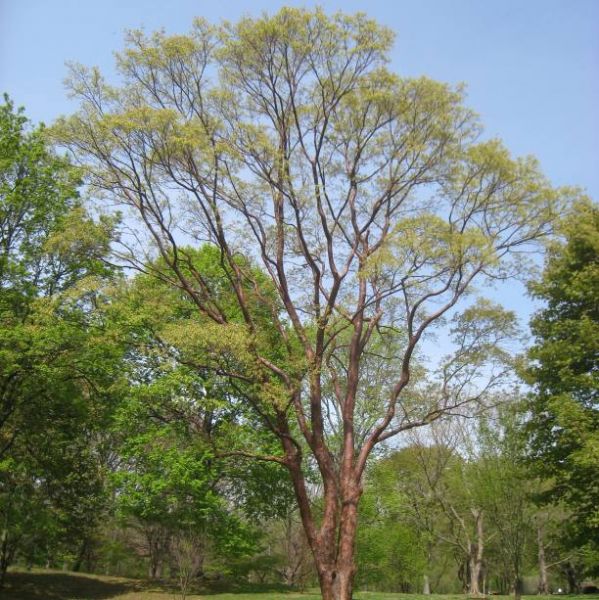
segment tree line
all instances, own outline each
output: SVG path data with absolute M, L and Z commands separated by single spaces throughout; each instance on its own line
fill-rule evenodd
M 513 159 L 498 140 L 479 141 L 482 126 L 463 102 L 463 91 L 426 79 L 403 79 L 386 69 L 392 34 L 363 15 L 329 17 L 321 11 L 282 9 L 278 14 L 216 27 L 198 19 L 187 37 L 131 31 L 118 61 L 121 84 L 111 86 L 98 71 L 73 64 L 70 85 L 81 109 L 47 129 L 32 127 L 6 97 L 2 107 L 0 416 L 1 574 L 11 562 L 133 573 L 143 568 L 153 577 L 176 575 L 184 591 L 198 575 L 247 577 L 295 584 L 318 581 L 324 599 L 348 600 L 355 584 L 403 591 L 465 589 L 475 595 L 493 590 L 521 592 L 523 576 L 538 566 L 540 591 L 549 587 L 549 574 L 562 570 L 572 588 L 597 569 L 597 207 L 573 188 L 552 188 L 533 158 Z M 530 288 L 546 305 L 531 322 L 536 342 L 528 357 L 515 357 L 511 344 L 517 332 L 514 315 L 479 294 L 480 286 L 533 272 L 532 252 L 549 239 L 545 271 Z M 427 357 L 433 334 L 442 340 L 442 358 Z M 516 372 L 533 388 L 531 394 L 517 393 Z

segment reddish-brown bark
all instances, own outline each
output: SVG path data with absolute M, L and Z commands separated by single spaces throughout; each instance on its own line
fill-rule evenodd
M 388 31 L 362 19 L 286 9 L 268 18 L 268 26 L 249 20 L 240 28 L 220 28 L 218 36 L 200 26 L 179 56 L 161 37 L 132 33 L 133 52 L 121 56 L 125 94 L 107 92 L 91 73 L 75 72 L 73 89 L 86 107 L 59 133 L 78 159 L 90 164 L 89 184 L 137 213 L 144 233 L 118 255 L 126 264 L 152 274 L 186 294 L 206 321 L 227 327 L 230 318 L 204 274 L 200 273 L 179 240 L 191 237 L 219 248 L 221 263 L 249 338 L 247 351 L 254 359 L 248 374 L 207 357 L 200 367 L 255 390 L 275 380 L 288 399 L 265 407 L 261 395 L 239 390 L 281 444 L 282 456 L 256 457 L 281 463 L 288 468 L 325 600 L 348 600 L 351 596 L 358 505 L 366 463 L 376 445 L 403 431 L 425 425 L 481 397 L 459 398 L 444 379 L 438 400 L 407 409 L 401 402 L 412 375 L 412 358 L 426 330 L 451 311 L 476 276 L 493 272 L 500 259 L 544 233 L 551 212 L 533 203 L 530 190 L 542 188 L 535 173 L 521 175 L 521 168 L 491 146 L 469 155 L 479 130 L 475 118 L 461 103 L 461 93 L 425 79 L 403 80 L 383 71 L 391 38 Z M 389 334 L 404 342 L 387 360 L 390 375 L 372 395 L 380 405 L 365 428 L 355 411 L 367 362 L 374 338 Z M 302 452 L 306 447 L 316 464 L 322 485 L 322 517 L 315 519 L 302 469 Z M 256 300 L 267 310 L 284 358 L 277 362 L 257 341 L 262 323 L 255 317 Z M 139 115 L 142 108 L 144 126 L 121 127 L 105 117 Z M 400 232 L 414 218 L 413 225 L 430 238 L 423 245 Z M 255 274 L 256 262 L 272 288 L 266 293 Z M 337 413 L 334 436 L 324 414 L 333 407 Z M 175 117 L 170 126 L 154 115 Z M 399 265 L 393 256 L 394 247 L 401 247 Z M 529 178 L 535 185 L 521 185 L 520 177 Z M 377 259 L 390 252 L 389 265 Z M 240 252 L 254 263 L 238 261 Z M 298 367 L 298 346 L 305 363 Z

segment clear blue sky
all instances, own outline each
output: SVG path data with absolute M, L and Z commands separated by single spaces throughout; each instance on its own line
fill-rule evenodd
M 367 2 L 347 0 L 318 2 L 325 10 L 364 11 L 398 33 L 392 66 L 403 75 L 426 75 L 446 82 L 467 82 L 470 106 L 480 113 L 489 135 L 500 135 L 515 154 L 535 154 L 554 183 L 583 185 L 594 198 L 599 200 L 599 0 L 371 0 Z M 0 91 L 7 91 L 18 104 L 23 104 L 32 120 L 49 122 L 72 108 L 61 85 L 66 73 L 65 60 L 97 65 L 109 72 L 113 65 L 113 52 L 121 47 L 123 31 L 142 26 L 150 31 L 162 27 L 171 33 L 187 31 L 193 17 L 199 14 L 214 21 L 274 10 L 285 4 L 312 6 L 312 2 L 165 0 L 0 0 Z
M 488 136 L 500 136 L 515 155 L 534 154 L 539 158 L 547 176 L 556 184 L 578 184 L 599 201 L 599 0 L 395 0 L 297 2 L 209 0 L 0 0 L 0 91 L 7 91 L 34 121 L 49 121 L 73 109 L 61 85 L 66 73 L 65 60 L 98 66 L 109 74 L 113 67 L 113 52 L 121 48 L 124 30 L 143 27 L 150 31 L 163 27 L 168 33 L 186 32 L 194 15 L 215 21 L 274 11 L 284 5 L 307 6 L 318 4 L 326 10 L 363 11 L 397 32 L 392 67 L 403 75 L 425 75 L 447 82 L 466 82 L 469 90 L 469 105 L 481 115 Z M 521 290 L 512 289 L 506 295 L 509 304 L 526 314 L 531 310 L 527 301 L 522 305 Z

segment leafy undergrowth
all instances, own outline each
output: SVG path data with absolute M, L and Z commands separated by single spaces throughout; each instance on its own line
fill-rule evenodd
M 180 597 L 176 587 L 147 581 L 94 575 L 68 573 L 60 571 L 33 570 L 35 571 L 10 571 L 7 575 L 6 585 L 0 592 L 1 600 L 174 600 Z M 188 600 L 278 600 L 282 598 L 286 600 L 320 600 L 320 596 L 316 591 L 306 592 L 295 592 L 276 586 L 239 585 L 226 591 L 220 586 L 216 586 L 211 589 L 199 589 L 188 595 Z M 414 594 L 398 594 L 374 592 L 359 592 L 355 594 L 355 600 L 464 600 L 465 596 L 455 595 L 437 595 L 425 596 Z M 567 600 L 599 600 L 599 595 L 581 595 L 579 596 L 566 596 Z M 556 597 L 529 596 L 529 600 L 555 600 Z M 506 600 L 506 597 L 494 596 L 495 600 Z

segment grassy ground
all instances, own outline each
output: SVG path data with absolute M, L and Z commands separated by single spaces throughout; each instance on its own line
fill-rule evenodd
M 5 588 L 0 591 L 0 598 L 7 600 L 174 600 L 180 597 L 176 588 L 151 583 L 146 581 L 50 571 L 35 570 L 31 572 L 13 571 L 8 572 Z M 224 593 L 218 590 L 202 590 L 188 596 L 188 600 L 294 600 L 320 600 L 320 595 L 314 591 L 302 593 L 285 591 L 281 588 L 267 586 L 262 588 L 247 586 L 233 592 Z M 359 592 L 355 594 L 356 600 L 464 600 L 465 596 L 429 596 L 367 592 Z M 599 595 L 585 595 L 583 596 L 567 596 L 567 600 L 599 600 Z M 555 600 L 555 597 L 531 596 L 529 600 Z M 506 600 L 506 597 L 494 596 L 495 600 Z

